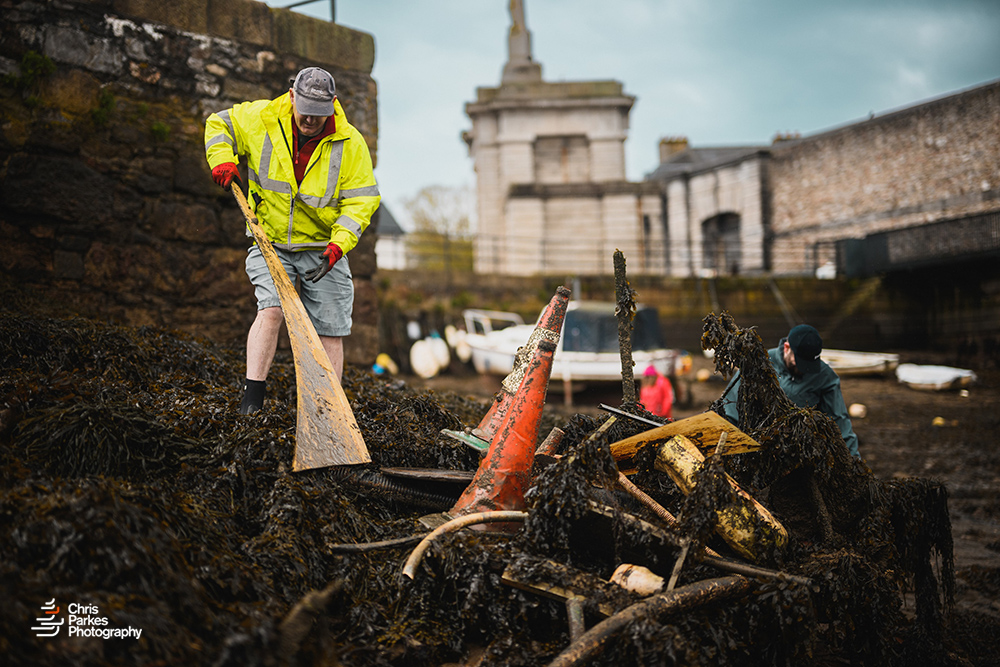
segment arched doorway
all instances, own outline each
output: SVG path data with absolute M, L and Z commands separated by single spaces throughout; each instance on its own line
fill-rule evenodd
M 741 250 L 740 243 L 740 216 L 735 213 L 722 213 L 702 221 L 703 258 L 702 265 L 705 270 L 713 272 L 717 275 L 739 275 Z

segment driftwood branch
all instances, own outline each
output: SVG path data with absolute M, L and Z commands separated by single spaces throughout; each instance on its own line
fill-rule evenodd
M 821 528 L 824 543 L 827 544 L 831 543 L 834 537 L 834 533 L 832 525 L 832 521 L 821 490 L 817 482 L 816 477 L 814 472 L 810 471 L 809 476 L 810 491 L 815 505 Z
M 364 553 L 374 551 L 396 548 L 419 543 L 429 533 L 423 533 L 399 538 L 367 543 L 346 543 L 330 544 L 326 545 L 328 553 Z
M 666 587 L 666 591 L 669 592 L 674 590 L 691 545 L 691 539 L 685 538 L 682 544 L 681 551 L 676 560 L 672 570 L 670 578 Z
M 721 570 L 751 577 L 791 581 L 801 585 L 807 586 L 812 584 L 812 580 L 808 578 L 721 557 L 715 552 L 707 548 L 697 556 L 700 561 Z M 654 525 L 642 519 L 623 513 L 615 513 L 616 517 L 623 522 L 649 533 L 678 548 L 684 546 L 677 536 Z
M 586 629 L 584 615 L 584 599 L 579 597 L 572 597 L 567 599 L 565 604 L 567 612 L 570 638 L 571 642 L 575 642 L 585 633 Z
M 573 643 L 550 663 L 548 667 L 570 667 L 586 664 L 602 653 L 615 637 L 636 620 L 647 617 L 661 618 L 689 611 L 695 608 L 744 594 L 750 589 L 750 581 L 742 576 L 732 576 L 707 580 L 679 588 L 671 592 L 657 595 L 633 605 L 594 626 Z
M 623 405 L 631 405 L 637 402 L 634 376 L 631 337 L 633 326 L 632 321 L 635 313 L 634 292 L 629 285 L 626 275 L 624 254 L 617 249 L 614 254 L 614 269 L 616 300 L 616 314 L 618 322 L 618 333 L 622 371 Z

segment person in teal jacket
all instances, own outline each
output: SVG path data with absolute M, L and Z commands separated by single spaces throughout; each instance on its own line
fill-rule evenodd
M 815 408 L 834 419 L 852 456 L 859 457 L 858 437 L 854 432 L 841 390 L 840 380 L 835 371 L 825 362 L 821 360 L 822 342 L 821 336 L 814 327 L 803 324 L 792 328 L 787 337 L 781 339 L 777 347 L 769 350 L 768 354 L 781 388 L 796 406 Z M 735 423 L 740 423 L 736 403 L 740 381 L 738 372 L 724 396 L 728 398 L 723 407 L 726 416 Z

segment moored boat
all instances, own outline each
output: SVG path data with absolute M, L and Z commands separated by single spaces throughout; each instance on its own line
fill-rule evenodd
M 622 372 L 618 336 L 618 326 L 614 303 L 571 301 L 568 306 L 550 376 L 552 380 L 561 380 L 567 392 L 583 387 L 580 383 L 622 381 Z M 481 374 L 507 375 L 512 370 L 517 349 L 527 342 L 536 325 L 525 324 L 519 315 L 505 312 L 470 309 L 464 312 L 467 333 L 465 339 L 471 349 L 473 366 Z M 638 306 L 633 323 L 632 354 L 637 376 L 650 364 L 662 374 L 673 377 L 685 370 L 685 352 L 665 347 L 656 308 Z
M 839 376 L 890 375 L 895 371 L 899 363 L 899 355 L 889 353 L 863 352 L 835 349 L 823 349 L 821 353 L 821 359 L 837 372 Z
M 936 365 L 901 364 L 896 370 L 896 374 L 899 381 L 911 388 L 923 391 L 942 391 L 967 388 L 978 380 L 975 373 L 970 370 Z

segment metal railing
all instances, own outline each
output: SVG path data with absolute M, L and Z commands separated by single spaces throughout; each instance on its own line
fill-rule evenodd
M 849 239 L 838 242 L 837 251 L 838 270 L 850 277 L 864 277 L 892 271 L 957 262 L 964 260 L 1000 254 L 1000 210 L 986 213 L 872 234 L 860 239 Z
M 287 9 L 291 9 L 321 1 L 328 1 L 330 5 L 330 23 L 336 23 L 335 18 L 336 14 L 335 9 L 335 0 L 302 0 L 279 8 Z

